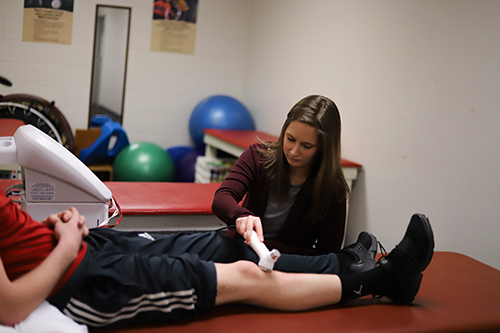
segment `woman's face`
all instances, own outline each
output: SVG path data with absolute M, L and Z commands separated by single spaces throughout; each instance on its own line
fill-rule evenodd
M 306 169 L 310 168 L 314 161 L 314 159 L 318 150 L 318 134 L 316 128 L 298 121 L 292 121 L 288 126 L 285 132 L 283 146 L 283 150 L 286 158 L 289 164 L 292 168 L 302 169 Z

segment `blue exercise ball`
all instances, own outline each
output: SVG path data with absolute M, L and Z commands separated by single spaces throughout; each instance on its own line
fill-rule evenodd
M 167 151 L 154 143 L 144 142 L 139 142 L 128 146 L 121 151 L 116 158 L 113 165 L 113 180 L 118 181 L 154 182 L 162 182 L 173 181 L 175 176 L 175 170 L 173 162 Z
M 197 151 L 193 150 L 180 159 L 179 163 L 176 166 L 176 182 L 195 182 L 195 171 L 197 158 L 199 155 Z
M 166 149 L 173 161 L 175 167 L 176 166 L 177 166 L 179 162 L 183 157 L 192 152 L 195 151 L 195 148 L 188 146 L 174 146 Z
M 189 130 L 191 138 L 197 149 L 203 149 L 205 145 L 203 141 L 203 129 L 217 129 L 240 130 L 254 130 L 255 127 L 253 119 L 247 108 L 240 102 L 233 97 L 222 95 L 216 95 L 207 98 L 197 104 L 191 114 L 189 124 Z

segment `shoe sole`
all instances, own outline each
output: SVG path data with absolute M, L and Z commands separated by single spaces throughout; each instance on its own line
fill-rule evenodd
M 405 293 L 399 297 L 396 297 L 392 299 L 395 303 L 405 305 L 410 305 L 414 300 L 419 291 L 422 279 L 423 279 L 423 275 L 421 273 L 416 276 L 414 281 L 409 289 L 405 291 Z
M 427 256 L 424 259 L 423 264 L 420 268 L 420 272 L 422 272 L 427 268 L 431 261 L 433 256 L 435 243 L 434 242 L 434 236 L 432 228 L 429 219 L 423 214 L 414 214 L 411 219 L 411 223 L 415 223 L 413 222 L 416 218 L 422 224 L 422 228 L 424 232 L 424 236 L 428 239 L 430 240 Z

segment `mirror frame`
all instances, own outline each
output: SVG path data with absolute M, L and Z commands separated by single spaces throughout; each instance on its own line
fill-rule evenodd
M 121 109 L 117 111 L 119 111 L 119 123 L 122 124 L 123 120 L 124 103 L 125 99 L 126 83 L 127 74 L 128 58 L 129 50 L 130 34 L 131 14 L 132 8 L 120 6 L 106 5 L 97 4 L 95 12 L 94 35 L 94 40 L 92 58 L 91 80 L 90 95 L 89 107 L 88 114 L 88 123 L 87 127 L 90 127 L 91 120 L 93 116 L 92 112 L 94 83 L 95 78 L 94 76 L 94 72 L 96 64 L 96 43 L 98 39 L 97 36 L 98 32 L 99 8 L 112 8 L 128 10 L 127 31 L 125 54 L 124 73 L 122 90 L 121 97 Z

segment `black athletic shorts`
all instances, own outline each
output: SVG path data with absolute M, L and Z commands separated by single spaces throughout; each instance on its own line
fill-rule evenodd
M 83 261 L 77 268 L 71 278 L 55 296 L 49 300 L 68 316 L 77 322 L 93 327 L 125 325 L 136 323 L 183 320 L 200 314 L 214 306 L 217 289 L 215 268 L 213 262 L 200 260 L 198 255 L 184 250 L 191 246 L 190 241 L 200 246 L 198 237 L 174 235 L 170 236 L 133 232 L 119 232 L 109 229 L 93 229 L 85 241 L 89 247 Z M 211 245 L 207 238 L 207 246 Z
M 85 257 L 67 282 L 49 301 L 69 317 L 80 323 L 95 327 L 112 326 L 150 322 L 183 320 L 200 314 L 214 306 L 217 293 L 217 278 L 214 262 L 229 263 L 241 260 L 248 260 L 258 264 L 259 258 L 253 250 L 241 240 L 232 240 L 217 232 L 199 233 L 179 233 L 168 235 L 151 234 L 140 232 L 125 232 L 103 228 L 91 230 L 89 235 L 84 239 L 88 247 Z M 339 273 L 339 264 L 335 253 L 316 256 L 282 255 L 274 265 L 274 270 L 289 272 L 335 274 Z

